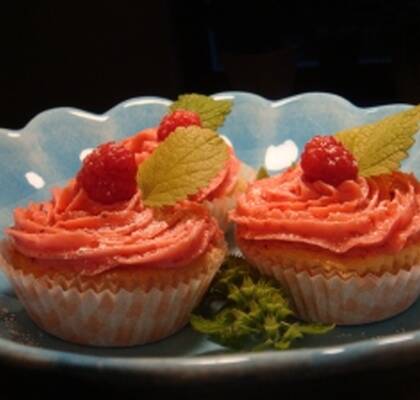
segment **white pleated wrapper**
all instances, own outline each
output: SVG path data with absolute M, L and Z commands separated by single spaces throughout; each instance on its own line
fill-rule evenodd
M 276 265 L 259 263 L 257 267 L 261 273 L 276 278 L 290 294 L 299 317 L 305 320 L 342 325 L 352 325 L 368 323 L 385 319 L 401 313 L 414 303 L 420 293 L 420 265 L 413 266 L 408 270 L 400 270 L 396 275 L 387 272 L 379 276 L 372 274 L 361 276 L 353 275 L 345 279 L 338 275 L 326 276 L 320 273 L 312 275 L 306 271 L 297 272 L 292 268 L 284 269 Z
M 247 186 L 247 184 L 253 182 L 256 176 L 256 172 L 253 168 L 242 162 L 241 165 L 238 176 L 238 183 L 232 193 L 229 194 L 221 198 L 217 198 L 210 201 L 206 200 L 204 204 L 207 208 L 212 216 L 216 219 L 221 229 L 226 232 L 234 225 L 229 220 L 229 212 L 235 208 L 238 197 L 243 193 Z
M 6 271 L 19 299 L 34 322 L 48 333 L 68 341 L 95 346 L 117 347 L 138 345 L 156 341 L 175 333 L 188 323 L 191 311 L 198 305 L 220 265 L 221 261 L 206 271 L 188 280 L 159 289 L 154 288 L 149 291 L 138 289 L 131 291 L 120 289 L 116 293 L 106 288 L 97 292 L 91 289 L 81 291 L 67 281 L 64 287 L 47 276 L 40 278 L 6 265 Z

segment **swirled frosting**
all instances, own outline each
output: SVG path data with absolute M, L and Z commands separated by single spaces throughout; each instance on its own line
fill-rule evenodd
M 409 240 L 420 236 L 420 185 L 413 175 L 400 172 L 368 178 L 360 177 L 355 180 L 348 180 L 335 187 L 321 181 L 309 182 L 304 179 L 301 168 L 297 166 L 277 176 L 257 181 L 249 187 L 248 191 L 239 198 L 236 209 L 231 213 L 231 218 L 237 225 L 237 234 L 239 238 L 254 240 L 271 240 L 312 245 L 340 254 L 348 252 L 354 249 L 385 248 L 395 251 L 402 249 Z
M 25 255 L 42 261 L 42 265 L 64 268 L 75 268 L 85 274 L 94 275 L 116 267 L 144 267 L 173 268 L 187 265 L 205 252 L 211 246 L 223 236 L 216 223 L 201 205 L 190 202 L 184 202 L 174 207 L 159 210 L 143 207 L 139 191 L 128 201 L 107 206 L 91 201 L 75 180 L 71 180 L 66 187 L 54 189 L 52 199 L 46 202 L 29 204 L 26 208 L 17 208 L 14 212 L 15 225 L 6 231 L 16 249 Z
M 190 200 L 201 202 L 205 200 L 211 200 L 222 197 L 231 193 L 236 184 L 240 168 L 240 162 L 234 153 L 233 148 L 228 145 L 229 157 L 223 169 L 221 169 L 217 176 L 214 177 L 209 184 L 193 196 L 190 197 Z M 136 134 L 123 140 L 121 144 L 135 153 L 135 158 L 138 165 L 147 159 L 160 144 L 157 133 L 157 128 L 150 128 L 139 132 Z

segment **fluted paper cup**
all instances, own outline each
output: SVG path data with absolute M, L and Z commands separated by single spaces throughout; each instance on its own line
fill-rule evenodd
M 191 311 L 197 306 L 222 262 L 225 254 L 225 249 L 214 248 L 211 253 L 201 258 L 202 266 L 193 266 L 194 272 L 181 270 L 178 275 L 173 270 L 164 281 L 160 280 L 159 285 L 154 284 L 150 277 L 145 277 L 149 282 L 141 287 L 134 287 L 127 276 L 112 284 L 107 279 L 99 278 L 96 286 L 89 283 L 82 284 L 78 277 L 71 278 L 68 274 L 41 275 L 4 263 L 6 272 L 17 295 L 30 317 L 41 328 L 51 334 L 68 341 L 86 345 L 116 347 L 138 345 L 160 340 L 176 332 L 188 323 Z M 119 276 L 117 271 L 114 275 Z
M 298 316 L 304 320 L 325 323 L 334 323 L 340 325 L 355 325 L 369 323 L 386 319 L 401 313 L 416 301 L 420 293 L 420 265 L 417 264 L 391 272 L 387 271 L 360 275 L 355 272 L 325 271 L 320 268 L 312 269 L 307 269 L 281 265 L 268 250 L 266 255 L 263 251 L 254 251 L 254 247 L 242 242 L 240 247 L 242 252 L 252 265 L 258 269 L 261 274 L 275 278 L 289 294 L 294 304 Z
M 416 265 L 407 270 L 401 270 L 395 274 L 387 272 L 379 276 L 372 274 L 361 276 L 354 275 L 345 279 L 339 275 L 325 276 L 320 273 L 313 276 L 306 271 L 297 272 L 292 269 L 274 269 L 270 272 L 279 280 L 292 297 L 298 314 L 303 320 L 347 325 L 363 324 L 386 319 L 401 313 L 414 303 L 420 292 L 420 265 Z

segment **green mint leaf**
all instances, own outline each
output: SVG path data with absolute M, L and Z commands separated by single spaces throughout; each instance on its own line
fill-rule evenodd
M 191 324 L 195 327 L 195 329 L 201 332 L 205 332 L 209 334 L 217 334 L 225 325 L 227 321 L 222 321 L 218 319 L 206 319 L 202 316 L 193 314 L 190 320 Z
M 387 117 L 377 122 L 346 130 L 337 133 L 336 136 L 353 155 L 358 162 L 359 172 L 360 176 L 373 176 L 382 174 L 386 174 L 399 169 L 402 161 L 407 157 L 408 151 L 415 141 L 414 136 L 419 131 L 420 115 L 420 105 L 410 109 Z
M 287 298 L 276 281 L 260 276 L 243 258 L 229 256 L 219 271 L 203 302 L 207 307 L 199 307 L 191 317 L 190 321 L 193 329 L 206 335 L 215 342 L 235 350 L 246 350 L 259 351 L 267 349 L 285 350 L 289 348 L 293 342 L 308 334 L 321 334 L 330 331 L 334 326 L 304 323 L 297 320 Z M 217 307 L 208 306 L 213 302 L 217 303 Z
M 212 179 L 217 175 L 224 166 L 228 158 L 227 144 L 214 131 L 193 126 L 185 127 L 179 127 L 163 142 L 158 147 L 149 158 L 140 165 L 137 176 L 137 181 L 142 193 L 143 202 L 146 206 L 157 207 L 172 205 L 178 201 L 183 200 L 209 184 Z
M 201 121 L 203 127 L 209 129 L 216 130 L 223 125 L 226 116 L 230 113 L 233 102 L 230 100 L 216 100 L 208 96 L 193 93 L 191 94 L 180 95 L 176 101 L 169 107 L 172 112 L 178 109 L 193 111 L 199 114 Z
M 304 334 L 314 334 L 312 335 L 322 334 L 326 333 L 330 331 L 334 328 L 334 325 L 328 325 L 312 323 L 313 324 L 303 324 L 299 326 L 300 332 Z
M 264 166 L 261 166 L 258 170 L 256 176 L 256 180 L 264 179 L 265 178 L 269 177 L 269 174 L 267 170 Z

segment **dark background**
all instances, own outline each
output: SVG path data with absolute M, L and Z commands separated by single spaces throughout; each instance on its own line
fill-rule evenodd
M 99 6 L 87 1 L 82 5 L 70 2 L 10 2 L 0 7 L 0 127 L 20 128 L 36 114 L 51 107 L 72 106 L 101 114 L 118 103 L 132 97 L 152 95 L 174 98 L 180 93 L 195 92 L 209 94 L 225 90 L 241 90 L 254 92 L 270 99 L 277 99 L 308 91 L 327 91 L 342 95 L 360 107 L 397 102 L 420 103 L 420 0 L 383 1 L 375 0 L 289 2 L 262 0 L 244 1 L 200 0 L 193 1 L 141 0 L 129 6 L 118 2 L 104 2 Z M 420 373 L 420 365 L 411 365 L 393 372 L 373 371 L 365 374 L 341 376 L 323 382 L 270 386 L 280 396 L 294 398 L 294 393 L 309 397 L 337 398 L 371 398 L 388 393 L 394 398 L 417 398 Z M 16 398 L 16 394 L 29 388 L 47 398 L 78 398 L 81 393 L 117 396 L 121 391 L 129 398 L 155 397 L 152 389 L 136 392 L 135 387 L 96 382 L 94 376 L 80 380 L 69 378 L 67 373 L 56 376 L 0 365 L 1 384 L 0 398 Z M 241 383 L 235 383 L 227 391 L 214 388 L 183 392 L 185 398 L 214 398 L 226 393 L 229 398 L 254 398 L 268 394 L 261 388 L 243 389 Z M 168 388 L 167 396 L 174 396 Z
M 0 8 L 0 127 L 20 128 L 37 113 L 51 107 L 70 106 L 101 113 L 127 98 L 145 95 L 154 95 L 175 98 L 177 94 L 194 91 L 208 94 L 224 90 L 246 90 L 274 99 L 308 91 L 327 91 L 339 94 L 362 106 L 399 102 L 420 103 L 420 2 L 416 0 L 382 1 L 374 0 L 289 2 L 265 0 L 247 1 L 200 0 L 193 1 L 141 0 L 129 6 L 115 2 L 104 2 L 99 6 L 87 1 L 82 5 L 69 2 L 10 2 Z

